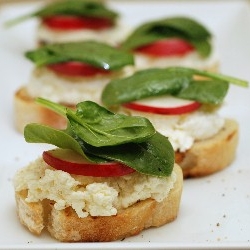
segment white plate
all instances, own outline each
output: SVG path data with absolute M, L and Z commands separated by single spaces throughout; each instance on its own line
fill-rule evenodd
M 250 247 L 250 135 L 250 90 L 232 86 L 221 111 L 222 115 L 237 119 L 240 125 L 240 138 L 236 161 L 224 171 L 204 178 L 185 180 L 181 205 L 178 218 L 173 222 L 162 227 L 144 231 L 137 236 L 113 243 L 79 243 L 73 244 L 57 242 L 44 232 L 39 238 L 33 235 L 20 225 L 15 212 L 14 192 L 11 180 L 16 170 L 24 166 L 37 157 L 46 147 L 45 145 L 28 144 L 24 141 L 23 136 L 15 131 L 13 125 L 13 109 L 12 102 L 14 91 L 28 79 L 32 65 L 24 58 L 23 52 L 35 46 L 35 34 L 36 20 L 31 20 L 9 29 L 0 28 L 0 118 L 0 150 L 1 154 L 0 165 L 0 249 L 8 249 L 98 249 L 165 249 L 238 248 L 245 248 Z M 221 58 L 221 71 L 226 74 L 250 80 L 250 18 L 249 3 L 245 1 L 152 1 L 110 1 L 112 7 L 123 13 L 124 21 L 131 25 L 136 25 L 145 20 L 173 15 L 189 15 L 204 23 L 215 35 L 216 48 Z M 13 17 L 28 12 L 38 6 L 34 4 L 14 4 L 0 6 L 0 24 Z

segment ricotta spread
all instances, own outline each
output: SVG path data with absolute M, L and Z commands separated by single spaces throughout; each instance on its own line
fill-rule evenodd
M 173 187 L 176 180 L 176 173 L 173 171 L 170 177 L 156 177 L 141 174 L 137 172 L 127 175 L 119 177 L 89 177 L 77 175 L 71 175 L 63 171 L 53 169 L 44 162 L 42 158 L 38 158 L 36 161 L 32 162 L 26 167 L 19 170 L 15 175 L 13 180 L 15 191 L 27 190 L 28 194 L 26 200 L 28 202 L 37 202 L 45 199 L 49 199 L 55 202 L 54 205 L 55 209 L 60 210 L 70 206 L 74 209 L 79 217 L 83 218 L 89 215 L 94 216 L 111 216 L 116 214 L 120 209 L 124 209 L 141 200 L 151 198 L 159 202 L 166 198 L 169 192 Z
M 158 57 L 148 56 L 141 53 L 135 53 L 135 65 L 140 69 L 152 68 L 153 67 L 158 68 L 156 67 L 162 68 L 174 66 L 188 67 L 192 68 L 201 69 L 210 69 L 214 70 L 215 69 L 219 66 L 219 62 L 218 57 L 214 51 L 208 58 L 204 58 L 199 55 L 196 51 L 195 51 L 183 56 L 160 57 Z
M 72 105 L 82 101 L 91 100 L 97 103 L 101 103 L 100 97 L 103 89 L 109 81 L 116 77 L 121 77 L 126 76 L 133 73 L 133 66 L 127 66 L 120 70 L 107 75 L 98 75 L 94 77 L 66 77 L 60 76 L 49 70 L 45 67 L 39 68 L 34 69 L 26 86 L 27 91 L 30 96 L 34 98 L 38 97 L 42 97 L 50 100 L 56 102 Z
M 96 30 L 87 29 L 68 31 L 56 31 L 49 28 L 42 24 L 38 27 L 37 31 L 37 35 L 38 41 L 40 41 L 48 43 L 53 43 L 72 42 L 88 40 L 93 40 L 107 43 L 111 45 L 116 45 L 120 43 L 126 36 L 129 32 L 130 30 L 131 29 L 120 22 L 117 22 L 116 26 L 106 29 L 95 31 Z
M 175 151 L 185 152 L 186 150 L 190 149 L 195 141 L 207 139 L 213 136 L 219 132 L 223 128 L 225 121 L 217 112 L 210 112 L 201 110 L 193 112 L 188 114 L 182 115 L 165 115 L 149 113 L 122 108 L 125 113 L 135 116 L 142 116 L 148 118 L 154 126 L 156 130 L 168 138 L 172 145 Z

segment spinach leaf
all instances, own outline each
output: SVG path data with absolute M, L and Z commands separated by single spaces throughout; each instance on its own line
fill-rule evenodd
M 64 149 L 71 149 L 76 152 L 82 155 L 83 156 L 85 156 L 83 152 L 81 147 L 77 141 L 68 134 L 65 131 L 52 128 L 45 125 L 32 123 L 25 126 L 24 133 L 25 140 L 28 142 L 37 143 L 46 143 L 51 144 Z
M 148 119 L 141 117 L 136 117 L 128 116 L 121 114 L 116 114 L 111 112 L 95 103 L 91 101 L 87 101 L 77 104 L 77 110 L 73 111 L 70 109 L 66 109 L 60 108 L 61 105 L 40 98 L 36 101 L 61 114 L 65 111 L 67 113 L 63 114 L 66 115 L 69 121 L 68 128 L 81 139 L 87 143 L 91 145 L 96 147 L 117 145 L 126 143 L 131 142 L 140 142 L 145 140 L 150 137 L 155 133 L 155 129 Z
M 179 16 L 181 17 L 175 17 L 158 20 L 145 23 L 137 27 L 132 33 L 122 44 L 122 48 L 129 50 L 133 50 L 139 47 L 143 46 L 161 39 L 174 37 L 178 37 L 187 41 L 191 43 L 197 50 L 200 55 L 206 57 L 211 53 L 211 42 L 210 44 L 211 34 L 206 28 L 196 21 L 190 18 Z
M 222 103 L 224 98 L 226 95 L 229 87 L 229 83 L 224 81 L 216 80 L 210 81 L 212 80 L 208 81 L 191 81 L 188 87 L 185 88 L 180 91 L 176 96 L 180 98 L 185 99 L 194 100 L 200 102 L 200 103 L 217 105 Z
M 112 47 L 106 44 L 94 41 L 84 41 L 82 42 L 77 42 L 54 44 L 49 44 L 32 51 L 25 52 L 25 56 L 36 64 L 36 66 L 42 66 L 55 63 L 70 61 L 77 61 L 86 63 L 94 66 L 100 68 L 107 70 L 117 70 L 127 65 L 134 65 L 134 59 L 132 54 Z
M 102 93 L 102 101 L 105 105 L 110 106 L 133 101 L 152 96 L 156 96 L 164 94 L 174 94 L 179 92 L 183 88 L 189 85 L 193 75 L 186 72 L 169 71 L 161 69 L 148 69 L 146 70 L 138 71 L 133 75 L 126 78 L 116 79 L 110 82 L 104 89 Z
M 118 17 L 118 13 L 106 7 L 101 1 L 95 0 L 62 0 L 64 1 L 59 1 L 52 3 L 49 4 L 34 12 L 17 18 L 9 21 L 5 24 L 8 26 L 14 25 L 30 18 L 36 17 L 40 17 L 42 18 L 50 16 L 59 15 L 68 15 L 88 17 L 100 17 L 107 18 L 114 21 Z
M 130 143 L 121 145 L 114 147 L 102 147 L 98 148 L 87 145 L 84 146 L 88 153 L 101 157 L 119 162 L 129 166 L 139 172 L 143 174 L 147 174 L 157 176 L 168 176 L 171 174 L 174 164 L 174 151 L 168 139 L 159 133 L 156 133 L 146 141 L 141 143 Z
M 67 109 L 61 105 L 41 98 L 36 101 L 47 107 L 64 116 L 67 116 L 69 120 L 68 126 L 66 130 L 60 130 L 37 124 L 29 124 L 25 126 L 24 135 L 27 142 L 44 143 L 48 143 L 64 149 L 70 149 L 75 151 L 84 157 L 91 161 L 99 163 L 110 161 L 117 161 L 129 166 L 139 172 L 145 174 L 157 176 L 167 176 L 171 174 L 174 163 L 174 151 L 168 139 L 155 131 L 150 122 L 144 118 L 136 117 L 124 116 L 117 115 L 90 101 L 79 103 L 76 112 Z M 90 138 L 92 134 L 93 138 Z M 99 141 L 101 141 L 101 147 Z
M 184 67 L 170 67 L 166 69 L 169 71 L 186 73 L 187 74 L 191 74 L 194 76 L 199 76 L 206 77 L 211 79 L 225 81 L 229 83 L 243 87 L 248 87 L 249 83 L 245 80 L 244 80 L 230 76 L 218 73 L 211 72 L 197 69 L 190 68 Z
M 202 103 L 215 104 L 220 104 L 226 95 L 229 87 L 229 83 L 235 84 L 239 86 L 246 87 L 248 86 L 248 82 L 240 79 L 216 73 L 181 67 L 169 67 L 169 68 L 142 70 L 137 72 L 133 75 L 128 77 L 111 81 L 104 89 L 102 95 L 102 102 L 107 106 L 111 106 L 142 99 L 144 98 L 162 95 L 170 95 L 185 99 L 196 100 Z M 203 81 L 199 80 L 195 80 L 195 76 L 207 77 Z
M 24 132 L 24 136 L 26 141 L 32 143 L 46 143 L 57 146 L 57 147 L 65 149 L 70 149 L 78 153 L 88 160 L 93 162 L 100 163 L 106 162 L 108 161 L 104 159 L 93 155 L 89 155 L 88 153 L 84 153 L 84 152 L 78 140 L 74 139 L 72 135 L 70 135 L 65 129 L 65 131 L 52 128 L 41 124 L 37 124 L 33 123 L 34 124 L 29 124 L 25 126 Z
M 67 114 L 68 120 L 69 118 L 70 127 L 79 138 L 91 145 L 98 147 L 116 145 L 122 144 L 130 142 L 140 142 L 152 136 L 155 132 L 153 125 L 146 119 L 142 117 L 135 117 L 118 114 L 113 113 L 102 107 L 90 101 L 86 101 L 78 104 L 76 114 L 72 111 L 68 110 Z

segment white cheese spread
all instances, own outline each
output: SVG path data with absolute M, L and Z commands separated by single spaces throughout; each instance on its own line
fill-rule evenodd
M 116 77 L 121 77 L 126 76 L 133 73 L 133 66 L 126 66 L 122 70 L 106 75 L 99 75 L 92 77 L 66 77 L 60 76 L 49 70 L 45 67 L 39 68 L 34 69 L 26 86 L 27 91 L 30 96 L 34 98 L 38 97 L 42 97 L 50 100 L 55 102 L 67 104 L 71 105 L 83 101 L 90 100 L 100 104 L 101 102 L 100 97 L 103 89 L 109 81 Z
M 190 149 L 195 141 L 207 139 L 213 136 L 219 132 L 223 128 L 225 121 L 225 119 L 219 116 L 218 112 L 209 112 L 201 110 L 190 113 L 183 115 L 165 115 L 142 112 L 124 108 L 122 108 L 122 112 L 135 116 L 142 116 L 148 118 L 154 126 L 156 130 L 168 138 L 172 145 L 175 151 L 185 152 L 186 150 Z
M 218 57 L 214 51 L 208 58 L 204 58 L 199 55 L 196 51 L 195 51 L 183 56 L 156 57 L 150 56 L 140 53 L 135 53 L 135 65 L 136 65 L 138 69 L 155 68 L 160 67 L 158 68 L 163 68 L 173 66 L 178 66 L 194 68 L 199 69 L 207 69 L 216 70 L 219 65 L 219 62 Z
M 27 190 L 28 194 L 26 200 L 28 202 L 37 202 L 45 199 L 49 199 L 55 202 L 54 206 L 58 211 L 70 206 L 74 209 L 79 217 L 83 218 L 89 215 L 94 216 L 108 216 L 115 215 L 119 209 L 124 209 L 141 200 L 151 198 L 159 202 L 166 198 L 169 192 L 173 187 L 176 180 L 176 173 L 173 171 L 170 177 L 157 177 L 145 175 L 136 172 L 131 174 L 119 177 L 87 177 L 78 175 L 74 175 L 58 170 L 53 169 L 44 162 L 42 158 L 38 158 L 36 161 L 32 162 L 26 167 L 19 170 L 15 175 L 13 180 L 15 191 Z
M 116 45 L 120 43 L 127 35 L 130 31 L 130 28 L 125 26 L 125 25 L 120 22 L 118 22 L 114 27 L 101 30 L 82 29 L 69 31 L 70 30 L 64 31 L 54 30 L 49 28 L 42 24 L 38 27 L 37 31 L 37 35 L 38 41 L 42 41 L 48 43 L 74 42 L 88 40 L 93 40 L 107 43 L 111 45 Z

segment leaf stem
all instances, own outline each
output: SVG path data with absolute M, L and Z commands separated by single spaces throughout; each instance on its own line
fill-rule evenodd
M 36 103 L 43 105 L 43 106 L 48 108 L 65 117 L 66 117 L 67 109 L 67 108 L 62 105 L 59 104 L 48 100 L 40 97 L 36 98 Z
M 234 77 L 228 76 L 221 74 L 205 71 L 203 71 L 196 69 L 180 67 L 176 68 L 177 67 L 170 67 L 172 68 L 168 68 L 168 70 L 176 70 L 180 69 L 188 72 L 192 72 L 193 74 L 197 74 L 201 76 L 205 76 L 218 80 L 226 81 L 229 83 L 230 83 L 243 87 L 248 87 L 249 85 L 248 81 L 242 80 Z
M 33 14 L 26 14 L 28 15 L 21 16 L 14 19 L 8 21 L 4 23 L 4 26 L 8 28 L 13 26 L 19 23 L 26 21 L 28 19 L 33 17 L 35 15 Z

